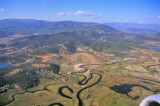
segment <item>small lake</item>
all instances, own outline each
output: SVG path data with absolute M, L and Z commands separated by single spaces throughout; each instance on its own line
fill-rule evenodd
M 6 55 L 4 53 L 0 53 L 0 57 L 2 55 Z
M 160 47 L 159 47 L 147 46 L 147 48 L 156 49 L 156 50 L 160 50 Z
M 0 63 L 0 68 L 9 67 L 10 66 L 14 66 L 12 64 L 8 63 Z

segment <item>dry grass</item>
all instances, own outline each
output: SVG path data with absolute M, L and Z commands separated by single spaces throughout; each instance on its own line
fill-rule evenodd
M 35 57 L 39 57 L 39 58 L 43 59 L 42 62 L 46 62 L 52 60 L 51 57 L 52 56 L 40 56 L 36 55 Z

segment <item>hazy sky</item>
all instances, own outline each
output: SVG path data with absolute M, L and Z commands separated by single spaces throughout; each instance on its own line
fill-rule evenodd
M 160 0 L 0 0 L 0 19 L 20 18 L 21 19 L 40 19 L 44 20 L 57 21 L 70 20 L 77 21 L 105 23 L 106 22 L 124 22 L 145 23 L 159 23 L 160 25 Z

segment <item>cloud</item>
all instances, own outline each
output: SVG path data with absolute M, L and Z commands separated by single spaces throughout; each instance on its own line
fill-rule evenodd
M 4 9 L 2 7 L 0 10 L 2 12 L 4 12 Z
M 160 16 L 157 17 L 160 18 Z
M 57 13 L 57 15 L 73 15 L 73 13 L 69 12 L 65 13 L 63 12 L 59 12 L 61 13 Z
M 65 15 L 65 13 L 63 12 L 59 12 L 61 13 L 57 13 L 57 15 Z
M 59 15 L 70 15 L 81 16 L 85 16 L 92 17 L 93 18 L 103 16 L 100 14 L 91 13 L 83 11 L 82 11 L 79 11 L 75 12 L 66 12 L 68 13 L 61 12 L 56 14 Z
M 102 15 L 100 14 L 90 13 L 82 11 L 78 11 L 73 14 L 78 15 L 87 16 L 94 17 L 98 17 Z

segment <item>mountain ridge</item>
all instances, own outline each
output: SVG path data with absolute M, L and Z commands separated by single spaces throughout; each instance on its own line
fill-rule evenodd
M 70 21 L 63 21 L 53 22 L 41 20 L 27 19 L 6 19 L 4 20 L 0 20 L 0 37 L 5 37 L 17 34 L 24 35 L 29 34 L 33 34 L 37 33 L 40 34 L 49 33 L 53 33 L 65 31 L 71 31 L 75 30 L 91 28 L 94 29 L 94 27 L 99 28 L 96 26 L 103 27 L 104 27 L 109 30 L 114 31 L 112 30 L 116 31 L 115 29 L 110 27 L 106 25 L 95 23 L 80 22 Z

